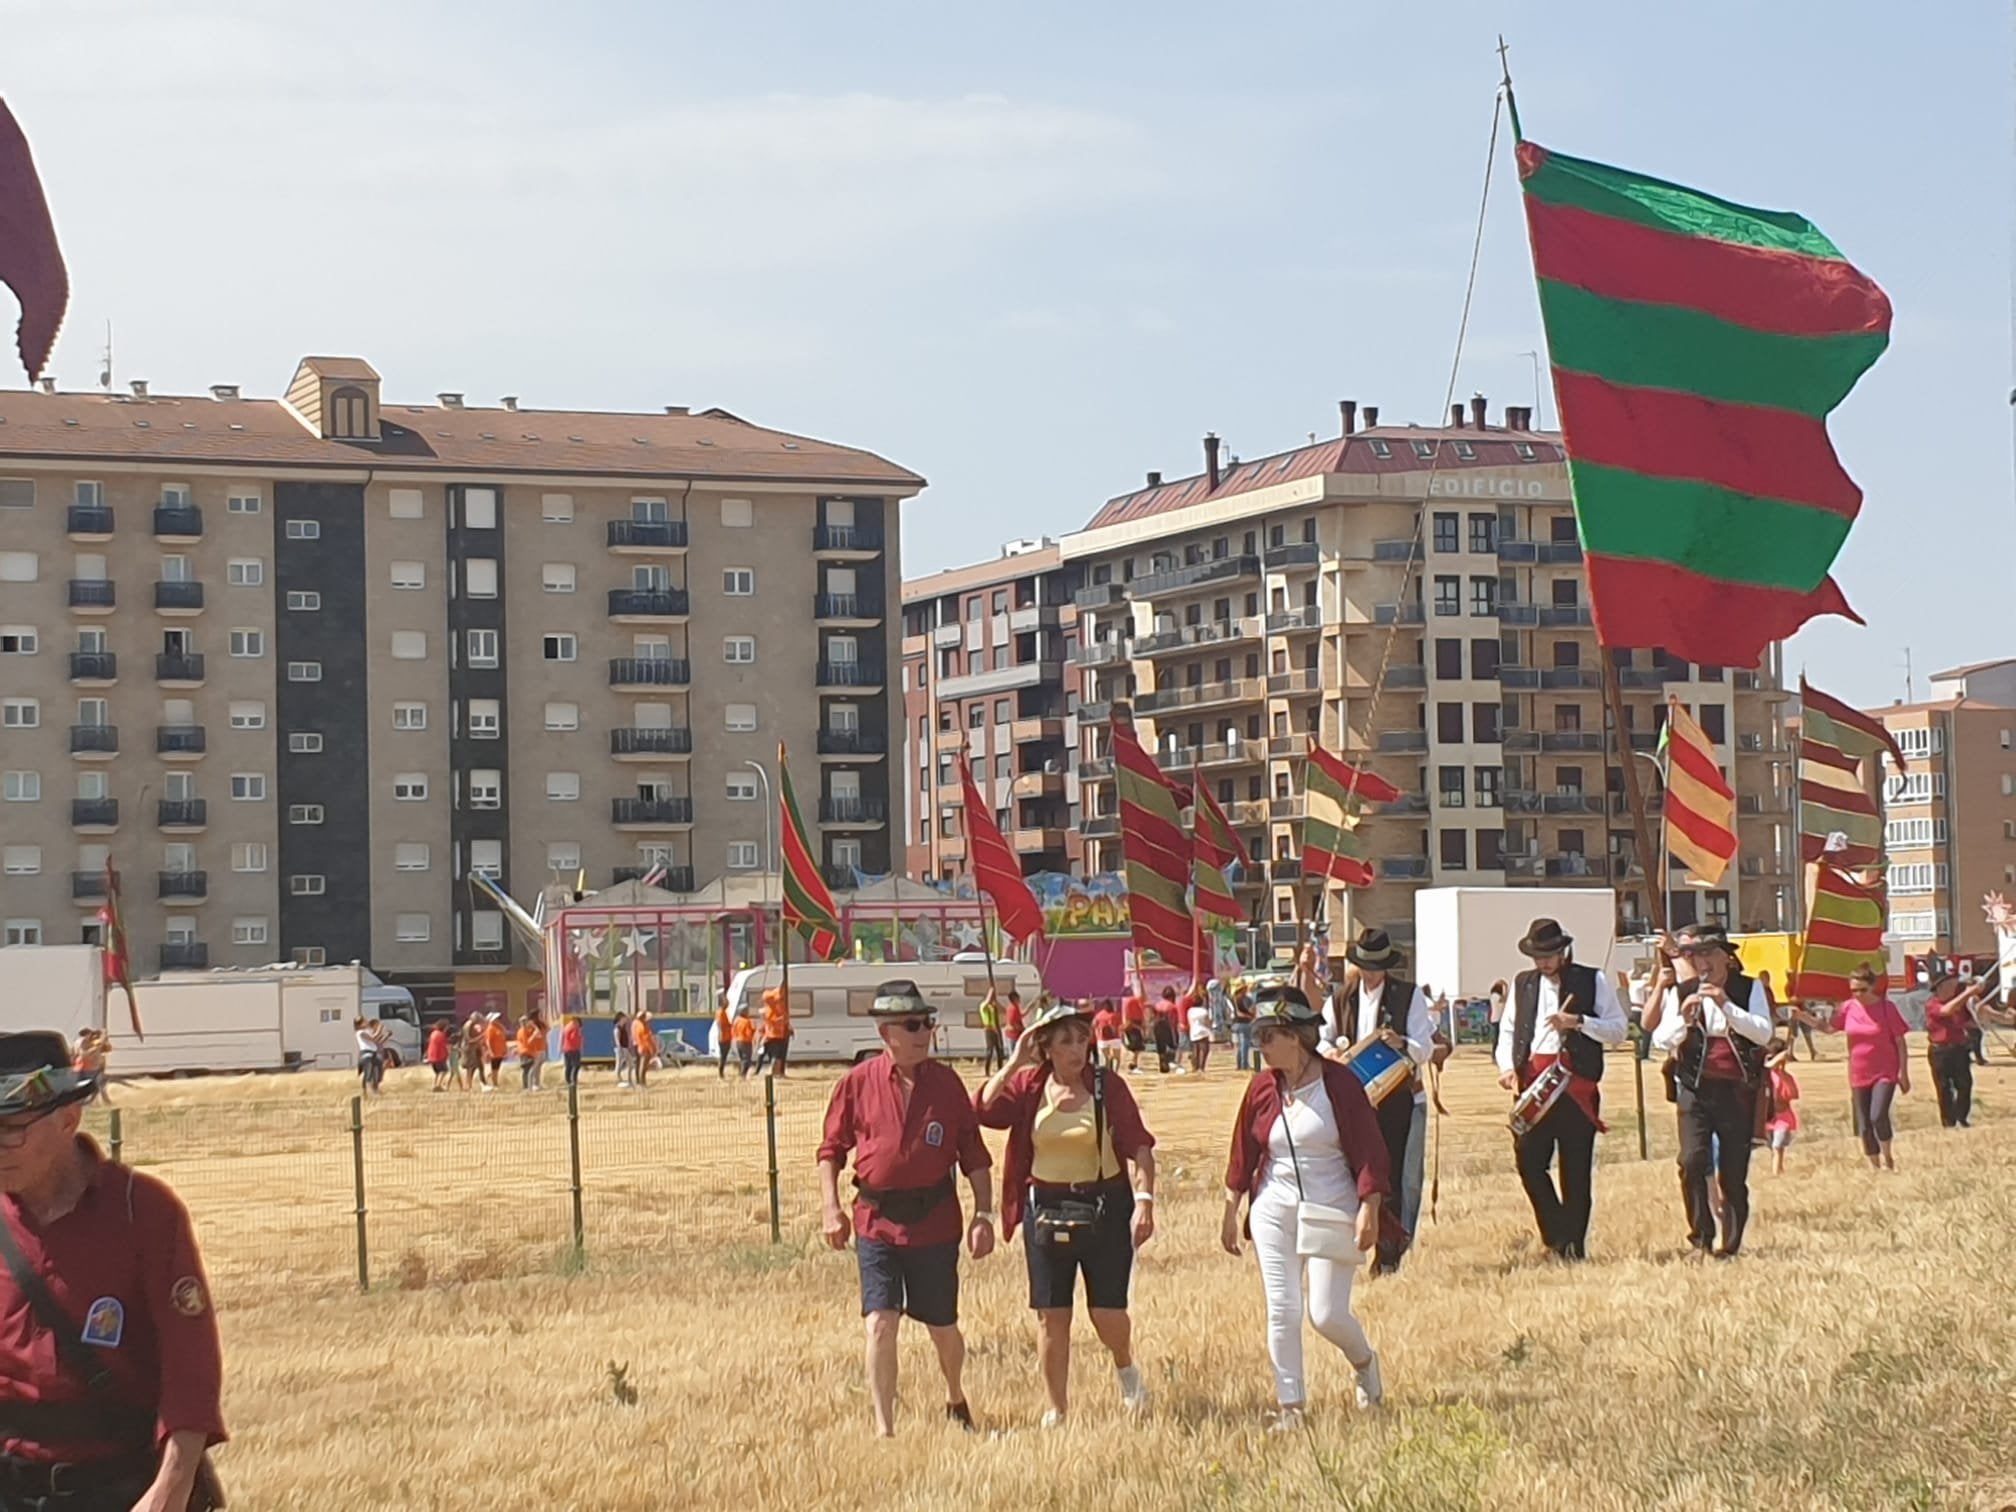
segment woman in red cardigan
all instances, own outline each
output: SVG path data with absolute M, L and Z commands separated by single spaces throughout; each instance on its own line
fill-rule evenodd
M 1146 1408 L 1147 1394 L 1132 1348 L 1128 1306 L 1134 1250 L 1154 1233 L 1155 1147 L 1124 1078 L 1092 1065 L 1090 1023 L 1066 1002 L 1037 1014 L 1009 1064 L 982 1086 L 974 1103 L 983 1126 L 1009 1130 L 1002 1191 L 1003 1236 L 1023 1226 L 1032 1305 L 1039 1322 L 1039 1359 L 1050 1404 L 1043 1425 L 1060 1426 L 1067 1414 L 1071 1322 L 1077 1276 L 1083 1273 L 1089 1319 L 1114 1360 L 1122 1401 L 1131 1412 Z M 1138 1175 L 1138 1191 L 1126 1173 L 1130 1162 Z
M 1388 1154 L 1375 1114 L 1356 1075 L 1346 1065 L 1323 1058 L 1317 1051 L 1322 1017 L 1299 987 L 1277 983 L 1262 990 L 1256 1003 L 1255 1038 L 1263 1065 L 1247 1088 L 1232 1134 L 1221 1242 L 1232 1256 L 1240 1254 L 1240 1204 L 1250 1199 L 1246 1223 L 1260 1267 L 1267 1301 L 1268 1342 L 1280 1408 L 1272 1431 L 1291 1430 L 1300 1425 L 1306 1406 L 1302 1326 L 1304 1311 L 1319 1334 L 1341 1350 L 1356 1370 L 1358 1406 L 1369 1409 L 1383 1398 L 1378 1359 L 1350 1306 L 1355 1269 L 1378 1239 L 1389 1181 Z M 1351 1221 L 1353 1233 L 1321 1239 L 1317 1224 L 1324 1219 Z M 1308 1252 L 1328 1246 L 1331 1256 Z

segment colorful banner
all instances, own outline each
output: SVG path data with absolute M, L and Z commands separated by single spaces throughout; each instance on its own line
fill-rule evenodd
M 1132 938 L 1127 886 L 1122 875 L 1104 872 L 1084 879 L 1060 873 L 1043 873 L 1027 878 L 1044 914 L 1044 935 L 1051 940 Z

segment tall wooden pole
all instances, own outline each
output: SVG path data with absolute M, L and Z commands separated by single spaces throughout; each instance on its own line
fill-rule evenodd
M 1654 835 L 1639 775 L 1619 677 L 1610 650 L 1599 639 L 1598 646 L 1603 685 L 1610 713 L 1641 865 L 1645 875 L 1646 906 L 1656 933 L 1665 933 L 1668 927 L 1664 888 L 1665 856 L 1654 844 Z

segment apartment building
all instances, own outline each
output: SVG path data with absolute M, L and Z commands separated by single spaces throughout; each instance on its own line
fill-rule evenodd
M 1087 868 L 1107 870 L 1120 862 L 1109 736 L 1114 706 L 1124 700 L 1166 770 L 1197 769 L 1263 864 L 1245 876 L 1255 920 L 1292 939 L 1298 905 L 1302 760 L 1312 739 L 1393 781 L 1406 795 L 1372 816 L 1365 831 L 1378 873 L 1375 885 L 1328 901 L 1334 937 L 1364 921 L 1410 936 L 1413 893 L 1423 885 L 1615 885 L 1623 926 L 1639 929 L 1648 915 L 1646 884 L 1608 718 L 1562 447 L 1517 406 L 1491 425 L 1481 396 L 1439 426 L 1380 426 L 1378 409 L 1344 401 L 1336 437 L 1247 462 L 1207 435 L 1201 472 L 1174 480 L 1149 472 L 1144 487 L 1112 499 L 1060 545 L 1063 562 L 1082 571 L 1075 670 Z M 1746 927 L 1781 928 L 1794 914 L 1790 749 L 1774 711 L 1783 698 L 1776 647 L 1759 670 L 1692 667 L 1652 652 L 1615 652 L 1633 751 L 1659 807 L 1653 754 L 1669 691 L 1689 707 L 1714 739 L 1739 791 L 1740 862 L 1722 888 L 1694 891 L 1670 876 L 1675 920 L 1713 917 Z
M 472 405 L 450 392 L 429 403 L 381 402 L 379 375 L 362 359 L 309 357 L 277 400 L 218 385 L 206 397 L 41 391 L 0 393 L 0 827 L 5 849 L 0 901 L 7 943 L 91 938 L 108 853 L 124 873 L 128 929 L 141 969 L 355 958 L 394 974 L 496 969 L 510 960 L 500 914 L 475 905 L 467 878 L 481 872 L 528 898 L 550 879 L 622 880 L 661 863 L 675 892 L 765 865 L 766 810 L 758 772 L 788 742 L 801 798 L 833 875 L 888 869 L 896 643 L 886 612 L 900 590 L 897 507 L 923 480 L 871 453 L 759 427 L 719 409 L 623 414 Z
M 1931 701 L 1868 710 L 1891 731 L 1907 761 L 1901 773 L 1886 754 L 1883 789 L 1892 957 L 1938 953 L 1995 954 L 1998 945 L 1980 905 L 1988 892 L 2016 893 L 2016 657 L 1951 669 L 1932 676 Z
M 1083 855 L 1077 825 L 1078 781 L 1071 755 L 1076 745 L 1066 670 L 1076 642 L 1075 569 L 1066 566 L 1054 540 L 1010 541 L 997 559 L 917 578 L 903 585 L 903 775 L 908 833 L 903 849 L 905 874 L 918 879 L 954 879 L 965 872 L 966 855 L 956 755 L 966 750 L 977 782 L 1026 874 L 1077 871 Z

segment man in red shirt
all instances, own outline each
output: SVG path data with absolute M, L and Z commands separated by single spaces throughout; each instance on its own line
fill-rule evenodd
M 1025 1017 L 1018 990 L 1011 987 L 1008 994 L 1005 1023 L 1008 1050 L 1012 1051 L 1025 1031 Z
M 1972 1060 L 1973 1035 L 1979 1021 L 2007 1022 L 2009 1017 L 1987 1006 L 1985 997 L 1994 978 L 1982 977 L 1970 984 L 1951 974 L 1936 978 L 1925 1011 L 1929 1064 L 1937 1097 L 1942 1127 L 1969 1127 L 1973 1087 Z
M 897 1328 L 904 1313 L 927 1327 L 947 1386 L 946 1416 L 970 1432 L 974 1424 L 961 1384 L 966 1347 L 958 1327 L 958 1250 L 963 1229 L 969 1254 L 977 1261 L 992 1252 L 996 1238 L 991 1163 L 970 1097 L 956 1071 L 930 1058 L 935 1017 L 912 981 L 883 982 L 871 1008 L 886 1052 L 856 1065 L 839 1080 L 830 1099 L 818 1155 L 823 1201 L 823 1237 L 838 1250 L 854 1235 L 866 1332 L 866 1365 L 878 1437 L 893 1436 L 897 1378 Z M 856 1193 L 850 1220 L 840 1201 L 838 1176 L 851 1151 Z M 963 1169 L 971 1185 L 976 1211 L 970 1226 L 964 1224 L 953 1173 Z
M 1179 1004 L 1174 986 L 1165 986 L 1155 1009 L 1153 1035 L 1160 1073 L 1167 1075 L 1173 1067 L 1177 1051 L 1183 1007 Z
M 226 1438 L 220 1410 L 222 1360 L 216 1321 L 188 1213 L 165 1183 L 107 1160 L 78 1127 L 95 1078 L 73 1070 L 62 1034 L 39 1031 L 0 1035 L 0 1351 L 0 1506 L 156 1512 L 208 1509 L 219 1504 L 204 1450 Z
M 1147 1043 L 1147 1009 L 1139 993 L 1128 993 L 1122 1000 L 1120 1013 L 1122 1026 L 1122 1035 L 1128 1054 L 1128 1072 L 1138 1072 L 1140 1056 Z

